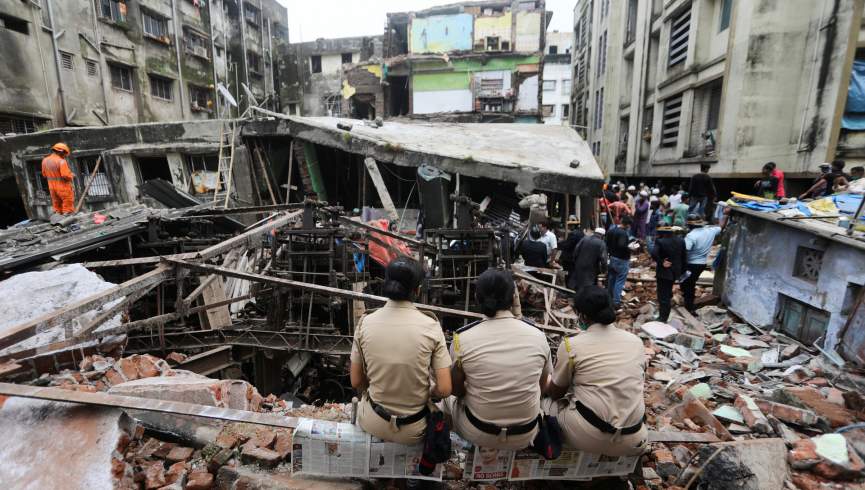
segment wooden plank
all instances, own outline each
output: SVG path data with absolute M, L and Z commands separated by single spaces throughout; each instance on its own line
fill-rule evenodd
M 399 215 L 386 186 L 377 163 L 373 158 L 367 157 L 364 161 L 365 166 L 378 193 L 384 208 L 387 212 L 391 220 L 395 220 L 399 218 Z
M 113 300 L 159 283 L 173 275 L 173 271 L 169 267 L 160 266 L 149 272 L 106 290 L 87 297 L 73 303 L 57 311 L 51 312 L 7 330 L 0 338 L 0 349 L 5 348 L 28 338 L 40 331 L 73 319 L 87 312 L 97 308 Z
M 232 325 L 230 314 L 228 306 L 224 305 L 206 310 L 207 321 L 211 329 L 218 329 L 228 327 Z M 227 300 L 224 288 L 224 281 L 221 276 L 216 279 L 208 282 L 208 286 L 204 288 L 202 295 L 205 304 L 211 304 Z
M 348 299 L 357 299 L 377 303 L 386 303 L 387 298 L 379 296 L 326 286 L 251 273 L 247 273 L 217 266 L 212 266 L 178 260 L 166 257 L 166 262 L 199 271 L 213 273 L 261 283 L 266 283 L 275 285 L 302 289 L 332 296 L 336 296 Z M 414 303 L 418 309 L 446 315 L 473 318 L 483 318 L 483 314 L 436 306 Z
M 122 267 L 132 265 L 140 265 L 157 264 L 163 260 L 164 256 L 150 256 L 146 257 L 142 257 L 126 259 L 86 262 L 80 264 L 89 269 L 107 267 Z M 192 252 L 190 253 L 186 253 L 174 255 L 172 257 L 184 260 L 191 259 L 196 257 L 196 253 Z
M 256 248 L 256 239 L 260 239 L 261 235 L 275 229 L 286 225 L 290 223 L 301 215 L 303 211 L 294 211 L 274 218 L 270 221 L 248 231 L 200 251 L 195 254 L 195 258 L 205 260 L 215 257 L 240 246 L 245 245 L 250 248 Z
M 0 395 L 97 406 L 153 412 L 245 423 L 266 426 L 292 429 L 297 426 L 298 419 L 294 417 L 217 407 L 187 403 L 117 395 L 99 392 L 93 393 L 69 390 L 51 387 L 39 387 L 4 383 L 0 383 Z

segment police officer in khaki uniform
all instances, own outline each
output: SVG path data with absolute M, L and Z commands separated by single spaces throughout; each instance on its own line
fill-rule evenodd
M 540 412 L 540 398 L 551 368 L 549 347 L 545 335 L 532 325 L 516 318 L 511 311 L 515 287 L 511 273 L 489 269 L 480 275 L 476 284 L 476 298 L 486 318 L 456 331 L 451 347 L 451 355 L 454 360 L 452 371 L 455 395 L 442 401 L 442 410 L 451 418 L 453 430 L 465 439 L 481 447 L 499 449 L 521 449 L 530 445 L 537 431 L 537 419 Z
M 420 444 L 426 427 L 426 418 L 432 391 L 438 397 L 448 397 L 451 392 L 450 360 L 441 326 L 433 315 L 419 311 L 412 303 L 423 276 L 423 270 L 417 262 L 407 257 L 398 257 L 386 267 L 383 295 L 389 298 L 385 306 L 363 317 L 356 329 L 351 355 L 351 383 L 356 390 L 364 394 L 358 406 L 357 420 L 363 430 L 383 440 L 404 444 Z M 430 371 L 435 375 L 435 388 L 431 388 Z
M 615 326 L 616 318 L 609 295 L 603 288 L 593 285 L 579 289 L 575 296 L 574 305 L 583 322 L 589 324 L 587 330 L 573 337 L 564 338 L 557 351 L 557 363 L 545 393 L 550 396 L 541 402 L 546 414 L 557 417 L 563 431 L 565 445 L 579 450 L 613 456 L 637 455 L 642 453 L 647 443 L 647 430 L 644 424 L 645 407 L 643 394 L 645 371 L 644 345 L 638 337 Z

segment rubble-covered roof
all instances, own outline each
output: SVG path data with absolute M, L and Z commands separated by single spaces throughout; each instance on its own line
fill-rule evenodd
M 823 221 L 819 219 L 793 219 L 776 212 L 762 212 L 740 207 L 732 207 L 732 210 L 738 213 L 770 221 L 793 228 L 817 235 L 830 240 L 865 251 L 865 240 L 859 232 L 852 235 L 847 235 L 846 230 L 836 224 Z
M 314 143 L 372 157 L 379 161 L 405 166 L 419 166 L 425 163 L 448 171 L 468 176 L 502 180 L 517 184 L 520 191 L 538 190 L 585 195 L 599 194 L 604 177 L 588 145 L 575 130 L 565 126 L 530 124 L 436 123 L 385 120 L 380 127 L 370 121 L 325 117 L 280 116 L 281 121 L 259 121 L 247 123 L 244 127 L 244 135 L 286 134 Z M 352 128 L 349 130 L 341 129 L 338 125 Z

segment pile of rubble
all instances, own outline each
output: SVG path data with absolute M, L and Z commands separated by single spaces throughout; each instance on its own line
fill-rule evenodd
M 652 302 L 644 302 L 642 307 L 623 311 L 619 324 L 644 338 L 647 362 L 646 397 L 648 427 L 661 433 L 661 439 L 681 442 L 652 444 L 653 453 L 644 462 L 643 475 L 648 488 L 688 487 L 702 481 L 702 488 L 784 488 L 832 488 L 835 481 L 838 488 L 865 488 L 861 482 L 865 476 L 865 416 L 865 376 L 844 365 L 838 355 L 805 345 L 776 331 L 765 331 L 739 322 L 723 308 L 708 306 L 698 309 L 696 317 L 678 307 L 668 324 L 651 320 L 656 316 Z

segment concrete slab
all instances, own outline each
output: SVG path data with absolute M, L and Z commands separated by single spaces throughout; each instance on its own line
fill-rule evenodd
M 113 459 L 114 450 L 118 450 L 122 453 L 134 432 L 134 422 L 120 409 L 88 406 L 28 399 L 0 397 L 0 433 L 4 436 L 0 447 L 0 481 L 4 489 L 81 488 L 96 490 L 116 488 L 125 476 L 131 484 L 131 469 L 122 461 Z
M 282 471 L 262 471 L 247 467 L 237 467 L 223 466 L 217 475 L 215 487 L 220 490 L 350 490 L 359 490 L 373 487 L 365 482 L 356 480 L 346 479 L 307 477 L 293 477 L 287 467 Z
M 191 403 L 232 409 L 258 411 L 262 398 L 251 384 L 241 380 L 219 380 L 184 371 L 178 371 L 176 376 L 168 376 L 139 379 L 118 384 L 110 388 L 109 394 L 132 396 L 154 399 Z

